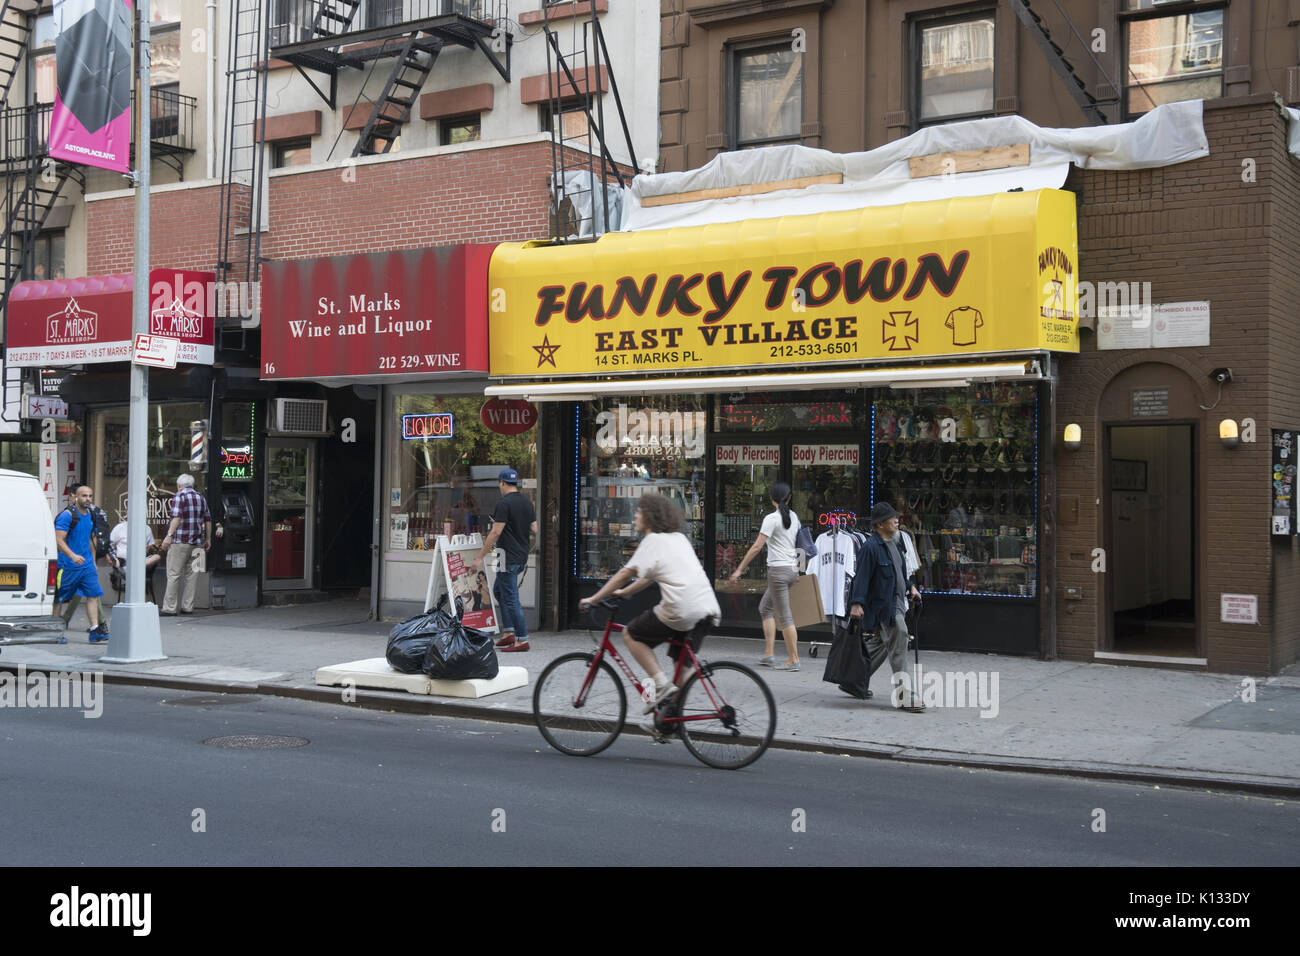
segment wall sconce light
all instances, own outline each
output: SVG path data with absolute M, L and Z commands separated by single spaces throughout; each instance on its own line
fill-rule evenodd
M 1219 436 L 1224 447 L 1229 449 L 1233 449 L 1237 448 L 1240 442 L 1237 421 L 1230 419 L 1223 419 L 1219 425 Z
M 1082 434 L 1080 425 L 1071 423 L 1066 426 L 1064 432 L 1064 444 L 1066 448 L 1073 451 L 1079 449 L 1082 444 Z

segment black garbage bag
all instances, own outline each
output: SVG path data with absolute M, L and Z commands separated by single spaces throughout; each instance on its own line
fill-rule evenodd
M 428 644 L 423 666 L 424 673 L 431 678 L 454 680 L 461 680 L 478 678 L 491 679 L 498 675 L 498 664 L 492 635 L 463 625 L 452 617 L 449 624 L 435 633 Z
M 447 613 L 441 603 L 433 611 L 419 614 L 395 626 L 390 632 L 385 657 L 392 668 L 402 673 L 414 674 L 423 672 L 426 655 L 435 635 L 457 623 L 454 617 Z
M 844 687 L 855 696 L 866 697 L 870 673 L 864 652 L 858 619 L 851 619 L 848 626 L 836 625 L 834 629 L 833 643 L 827 657 L 823 680 Z

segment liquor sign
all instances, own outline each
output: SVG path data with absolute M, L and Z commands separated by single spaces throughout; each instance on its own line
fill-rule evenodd
M 438 248 L 271 263 L 263 267 L 261 289 L 262 380 L 287 379 L 419 379 L 487 370 L 488 263 L 493 245 L 458 245 Z
M 500 307 L 489 314 L 493 376 L 547 377 L 844 363 L 1033 350 L 1078 352 L 1076 198 L 1065 191 L 1046 189 L 803 216 L 634 233 L 608 233 L 593 243 L 545 246 L 505 242 L 492 255 L 489 286 L 501 290 Z
M 421 440 L 453 437 L 453 416 L 451 412 L 404 415 L 402 419 L 402 440 Z
M 92 277 L 24 282 L 15 285 L 9 299 L 6 356 L 8 363 L 20 367 L 65 367 L 70 365 L 133 361 L 133 274 L 126 273 Z M 215 275 L 209 272 L 157 269 L 149 272 L 149 335 L 176 340 L 176 362 L 191 364 L 212 364 L 214 360 L 215 319 L 212 304 Z
M 539 413 L 536 406 L 524 400 L 493 398 L 484 403 L 480 410 L 480 418 L 485 427 L 496 433 L 506 435 L 517 435 L 529 430 L 537 423 Z

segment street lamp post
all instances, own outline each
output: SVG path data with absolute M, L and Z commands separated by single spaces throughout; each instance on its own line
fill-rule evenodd
M 147 468 L 148 438 L 148 368 L 132 361 L 130 371 L 127 525 L 127 601 L 115 607 L 108 650 L 102 661 L 120 663 L 165 659 L 162 649 L 157 605 L 145 602 L 146 528 L 148 515 Z M 149 243 L 151 162 L 150 121 L 150 0 L 136 0 L 137 81 L 135 87 L 135 226 L 132 337 L 149 332 Z

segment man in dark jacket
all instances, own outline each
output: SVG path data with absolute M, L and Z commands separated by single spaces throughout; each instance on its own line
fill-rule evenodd
M 909 586 L 904 567 L 904 559 L 895 543 L 899 525 L 898 513 L 888 502 L 877 502 L 869 518 L 874 531 L 860 552 L 850 597 L 850 617 L 860 620 L 863 633 L 869 635 L 865 645 L 871 674 L 888 658 L 896 681 L 903 680 L 901 695 L 894 697 L 907 712 L 921 712 L 925 709 L 918 693 L 914 695 L 915 681 L 907 654 L 908 632 L 905 620 L 909 588 L 913 596 L 920 597 L 915 588 Z

